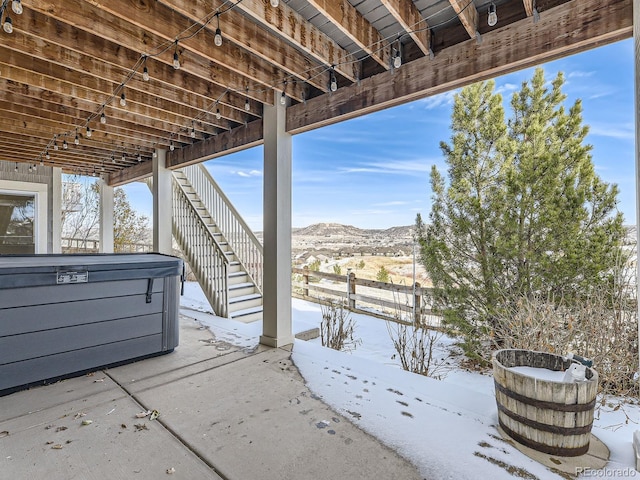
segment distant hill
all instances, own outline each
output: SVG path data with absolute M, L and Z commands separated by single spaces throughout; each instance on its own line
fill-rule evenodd
M 403 237 L 412 235 L 413 226 L 398 226 L 385 229 L 363 229 L 350 225 L 346 225 L 335 223 L 317 223 L 306 227 L 293 229 L 293 236 L 299 236 L 304 237 L 308 236 L 323 237 L 357 237 L 368 238 L 374 236 L 384 236 Z

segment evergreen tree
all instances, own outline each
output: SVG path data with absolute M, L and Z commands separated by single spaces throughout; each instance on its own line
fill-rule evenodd
M 561 91 L 564 80 L 560 73 L 548 88 L 541 69 L 537 69 L 531 82 L 525 82 L 511 100 L 512 116 L 506 124 L 501 96 L 495 93 L 493 81 L 470 85 L 456 95 L 452 115 L 452 135 L 450 143 L 440 143 L 448 167 L 446 179 L 434 166 L 431 175 L 433 201 L 429 224 L 420 236 L 421 259 L 434 284 L 434 301 L 447 323 L 459 329 L 465 336 L 467 354 L 480 354 L 480 340 L 490 338 L 499 343 L 497 323 L 498 314 L 520 295 L 543 294 L 572 297 L 603 281 L 611 270 L 623 235 L 622 215 L 615 212 L 617 187 L 604 183 L 595 173 L 590 153 L 591 147 L 584 142 L 588 129 L 583 125 L 581 103 L 577 101 L 567 113 L 563 105 L 565 98 Z

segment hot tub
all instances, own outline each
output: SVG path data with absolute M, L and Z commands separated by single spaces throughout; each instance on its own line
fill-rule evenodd
M 178 345 L 178 320 L 180 285 L 182 262 L 179 258 L 158 254 L 99 254 L 95 255 L 50 255 L 0 256 L 0 394 L 7 393 L 23 386 L 80 373 L 97 368 L 170 352 Z

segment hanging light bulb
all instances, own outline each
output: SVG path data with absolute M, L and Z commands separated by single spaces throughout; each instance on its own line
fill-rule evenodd
M 140 153 L 138 153 L 137 161 L 140 163 L 142 160 L 142 158 Z
M 89 138 L 92 136 L 92 131 L 90 127 L 88 125 L 86 128 L 86 137 Z
M 76 132 L 74 140 L 75 145 L 79 145 L 80 141 L 79 140 L 78 132 L 76 129 Z
M 126 105 L 126 97 L 124 92 L 121 93 L 119 104 L 120 102 L 120 106 L 125 107 Z
M 48 147 L 45 152 L 45 156 L 47 160 L 51 160 L 49 159 L 51 158 L 48 150 Z
M 155 149 L 152 154 L 152 156 L 154 159 L 157 158 L 157 152 Z
M 177 70 L 179 70 L 181 65 L 180 66 L 180 62 L 178 52 L 178 43 L 176 40 L 176 48 L 173 57 L 173 68 Z
M 219 18 L 219 13 L 216 14 L 217 20 L 217 27 L 215 31 L 214 40 L 214 45 L 218 47 L 222 46 L 223 40 L 220 27 Z
M 116 163 L 115 156 L 113 153 L 111 156 L 111 160 L 112 164 L 115 164 Z
M 270 0 L 270 3 L 273 8 L 277 8 L 279 5 L 279 0 Z
M 11 18 L 7 16 L 4 23 L 3 24 L 3 29 L 7 34 L 11 34 L 13 31 L 13 27 Z
M 107 120 L 104 112 L 103 112 L 100 117 L 100 123 L 102 124 L 106 124 L 107 122 Z
M 58 151 L 57 136 L 57 135 L 54 136 L 54 140 L 53 147 L 54 151 Z
M 249 90 L 248 86 L 246 89 L 246 94 L 245 105 L 244 107 L 246 111 L 250 111 L 250 104 L 248 94 Z
M 68 149 L 68 145 L 66 139 L 66 137 L 63 141 L 63 145 L 62 146 L 63 150 L 67 150 Z
M 337 81 L 335 75 L 333 68 L 331 69 L 330 80 L 330 91 L 333 92 L 337 91 L 338 87 Z
M 402 64 L 402 61 L 401 54 L 399 50 L 397 50 L 395 55 L 393 59 L 393 65 L 395 69 L 399 69 Z
M 41 167 L 44 166 L 44 162 L 41 156 L 40 161 L 40 165 Z
M 18 162 L 16 162 L 15 165 L 14 172 L 18 172 Z
M 175 147 L 172 139 L 170 142 L 170 150 L 172 153 L 175 149 Z
M 496 25 L 498 21 L 496 5 L 492 2 L 489 6 L 488 11 L 488 25 L 492 27 Z
M 191 138 L 195 138 L 196 136 L 195 128 L 193 124 L 192 127 L 190 134 Z
M 21 15 L 23 12 L 23 8 L 20 0 L 13 0 L 12 3 L 12 11 L 17 15 Z
M 143 69 L 143 73 L 142 77 L 144 81 L 149 81 L 150 79 L 150 77 L 147 66 L 145 65 Z
M 29 173 L 33 172 L 32 171 L 32 167 L 30 164 L 28 169 Z
M 286 106 L 286 95 L 284 89 L 281 94 L 280 100 L 280 104 L 284 106 L 285 104 Z
M 215 116 L 217 120 L 220 120 L 221 118 L 221 113 L 219 108 L 217 108 L 216 111 Z
M 124 151 L 122 154 L 121 160 L 123 161 L 121 162 L 124 162 L 126 161 L 126 155 Z

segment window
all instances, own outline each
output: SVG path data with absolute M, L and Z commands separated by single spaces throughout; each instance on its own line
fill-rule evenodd
M 36 219 L 35 210 L 36 198 L 35 194 L 16 194 L 0 192 L 0 254 L 31 254 L 35 253 L 35 223 Z

